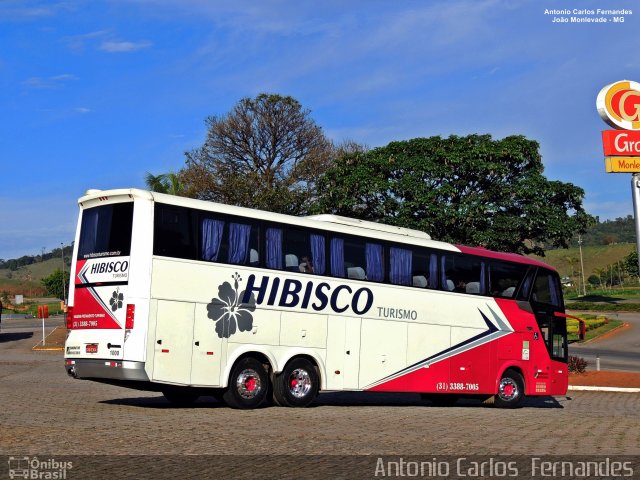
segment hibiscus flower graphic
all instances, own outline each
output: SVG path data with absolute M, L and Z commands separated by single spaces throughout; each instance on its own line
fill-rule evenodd
M 245 290 L 239 293 L 239 284 L 242 280 L 237 271 L 232 277 L 234 281 L 233 287 L 229 282 L 225 282 L 218 287 L 218 298 L 213 298 L 211 302 L 207 305 L 208 317 L 216 323 L 215 330 L 220 338 L 228 338 L 238 330 L 242 332 L 251 330 L 253 325 L 253 317 L 251 312 L 255 311 L 255 298 L 252 292 L 247 303 L 241 303 L 245 295 Z
M 122 293 L 119 293 L 119 288 L 117 288 L 112 294 L 112 295 L 109 301 L 112 311 L 114 312 L 116 311 L 123 306 L 123 301 L 124 297 Z

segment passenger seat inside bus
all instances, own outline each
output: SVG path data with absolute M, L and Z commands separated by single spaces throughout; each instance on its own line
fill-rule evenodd
M 479 294 L 480 292 L 480 282 L 470 282 L 466 284 L 466 293 L 471 294 Z
M 509 287 L 503 291 L 502 290 L 501 296 L 510 298 L 513 297 L 515 291 L 515 287 L 514 286 L 510 286 L 512 287 Z
M 259 255 L 257 251 L 258 250 L 252 249 L 251 248 L 249 258 L 249 262 L 250 266 L 258 266 L 259 264 Z
M 416 287 L 425 288 L 428 286 L 428 282 L 426 277 L 421 275 L 419 276 L 413 276 L 413 286 Z
M 347 272 L 348 278 L 352 279 L 365 280 L 366 278 L 365 270 L 361 267 L 349 267 L 348 269 L 347 267 Z
M 292 254 L 286 254 L 285 257 L 285 269 L 288 271 L 299 272 L 299 263 L 298 258 L 296 255 Z

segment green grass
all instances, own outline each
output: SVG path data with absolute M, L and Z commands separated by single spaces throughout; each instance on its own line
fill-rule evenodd
M 640 299 L 640 287 L 619 286 L 621 287 L 614 287 L 611 289 L 599 289 L 587 290 L 587 296 L 582 296 L 574 290 L 569 290 L 564 293 L 564 299 L 580 301 L 615 301 L 623 299 Z
M 600 312 L 640 312 L 640 303 L 606 303 L 584 302 L 572 302 L 564 304 L 567 310 L 580 310 Z
M 583 259 L 584 265 L 585 279 L 594 274 L 597 269 L 604 268 L 621 260 L 634 250 L 635 252 L 635 244 L 629 243 L 622 243 L 620 244 L 593 246 L 586 246 L 582 248 Z M 544 262 L 556 268 L 562 277 L 576 277 L 580 269 L 580 254 L 578 248 L 551 250 L 545 252 L 545 256 L 541 257 L 532 255 L 531 257 Z
M 27 315 L 31 315 L 38 318 L 38 308 L 39 304 L 32 304 L 26 303 L 25 306 L 27 307 L 26 311 L 21 310 L 14 312 L 13 311 L 10 313 L 15 313 Z M 64 313 L 60 307 L 60 302 L 56 302 L 54 303 L 41 304 L 48 306 L 48 310 L 49 316 L 55 315 Z

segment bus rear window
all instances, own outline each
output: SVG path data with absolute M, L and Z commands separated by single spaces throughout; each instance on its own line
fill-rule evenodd
M 78 252 L 78 259 L 84 259 L 109 256 L 126 256 L 130 254 L 133 213 L 133 202 L 127 202 L 90 208 L 83 211 Z

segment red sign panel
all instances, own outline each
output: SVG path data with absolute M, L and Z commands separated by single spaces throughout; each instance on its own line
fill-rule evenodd
M 602 132 L 603 146 L 605 156 L 640 156 L 640 131 L 620 130 L 609 130 Z

